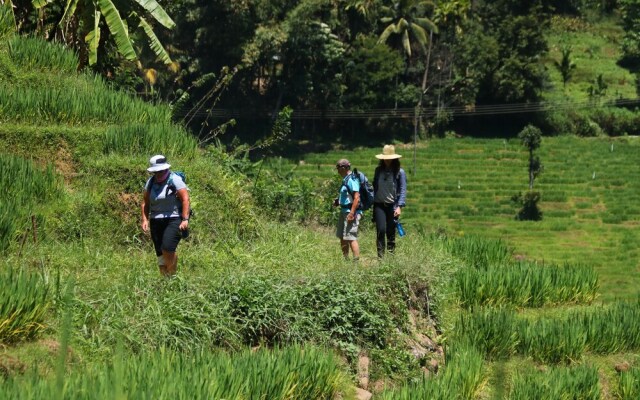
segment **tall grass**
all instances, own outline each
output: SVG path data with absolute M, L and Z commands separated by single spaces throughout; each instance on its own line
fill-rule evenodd
M 0 250 L 5 250 L 11 244 L 15 230 L 28 221 L 28 217 L 33 214 L 38 205 L 45 205 L 50 200 L 60 195 L 62 186 L 60 180 L 50 165 L 44 169 L 40 169 L 31 162 L 20 157 L 0 153 L 0 194 Z
M 467 312 L 461 312 L 454 332 L 459 335 L 458 340 L 472 344 L 485 357 L 490 360 L 494 360 L 507 359 L 516 353 L 517 347 L 520 339 L 517 327 L 519 323 L 515 313 L 512 309 L 500 308 L 480 308 Z
M 443 371 L 433 378 L 424 378 L 420 383 L 407 385 L 397 389 L 382 392 L 380 396 L 381 400 L 408 400 L 419 399 L 442 400 L 454 399 L 469 400 L 477 398 L 486 383 L 486 377 L 483 371 L 482 355 L 469 345 L 461 345 L 447 353 L 446 363 Z
M 627 371 L 621 372 L 618 379 L 618 385 L 616 390 L 616 394 L 619 399 L 624 400 L 631 400 L 640 398 L 640 368 L 636 367 Z
M 10 343 L 32 339 L 38 335 L 44 328 L 44 319 L 49 307 L 49 287 L 42 276 L 28 272 L 22 269 L 11 267 L 0 271 L 0 318 L 0 343 Z
M 640 302 L 620 302 L 586 311 L 573 312 L 564 317 L 535 319 L 517 318 L 515 311 L 508 309 L 482 309 L 462 314 L 455 330 L 460 340 L 470 341 L 490 359 L 506 358 L 514 354 L 532 357 L 534 360 L 547 363 L 570 363 L 578 360 L 588 351 L 600 354 L 610 354 L 626 351 L 635 351 L 640 349 Z
M 459 237 L 436 237 L 451 254 L 462 259 L 468 263 L 470 267 L 482 270 L 484 270 L 492 266 L 498 266 L 512 261 L 513 250 L 500 240 L 490 240 L 479 236 L 471 235 Z
M 465 262 L 468 266 L 459 270 L 455 278 L 460 303 L 463 307 L 512 305 L 522 307 L 540 307 L 551 304 L 591 302 L 596 298 L 599 286 L 598 277 L 593 267 L 567 264 L 560 266 L 555 264 L 545 265 L 544 263 L 517 261 L 513 259 L 512 251 L 501 240 L 490 240 L 476 236 L 454 237 L 435 237 L 435 243 L 439 243 L 452 254 Z
M 8 54 L 15 65 L 22 70 L 46 70 L 56 73 L 64 73 L 71 74 L 76 72 L 79 64 L 78 56 L 72 51 L 60 44 L 46 41 L 40 38 L 19 36 L 17 35 L 8 40 Z
M 166 155 L 171 157 L 178 156 L 189 159 L 195 156 L 198 144 L 195 138 L 188 133 L 185 129 L 179 126 L 167 123 L 150 123 L 144 124 L 114 125 L 106 129 L 103 144 L 103 153 L 119 153 L 131 155 L 146 154 L 152 154 L 160 150 Z
M 559 367 L 553 368 L 546 372 L 522 375 L 518 373 L 514 378 L 508 399 L 519 400 L 521 399 L 538 400 L 576 399 L 591 400 L 599 400 L 601 397 L 601 392 L 597 368 L 585 365 L 581 365 L 573 368 L 565 368 Z
M 73 79 L 64 77 L 55 80 L 46 76 L 39 82 L 4 84 L 0 85 L 0 120 L 7 121 L 27 121 L 31 123 L 39 123 L 92 124 L 99 123 L 115 124 L 130 123 L 168 123 L 170 119 L 170 110 L 165 106 L 148 104 L 125 93 L 114 90 L 99 77 L 87 73 Z
M 546 265 L 533 262 L 517 262 L 506 265 L 498 266 L 491 265 L 482 270 L 471 268 L 461 269 L 458 273 L 456 279 L 461 305 L 468 308 L 479 305 L 511 305 L 523 307 L 540 307 L 551 304 L 592 302 L 596 297 L 599 285 L 598 278 L 593 267 L 568 265 L 560 266 L 554 264 Z
M 569 363 L 577 361 L 581 359 L 587 348 L 587 343 L 585 331 L 588 327 L 574 322 L 577 314 L 572 314 L 566 319 L 541 319 L 533 321 L 527 320 L 520 320 L 518 326 L 518 334 L 519 340 L 518 353 L 532 357 L 534 360 L 546 363 Z
M 320 399 L 332 400 L 345 393 L 348 386 L 348 378 L 341 368 L 340 362 L 331 352 L 312 346 L 295 346 L 275 350 L 245 351 L 229 354 L 218 351 L 214 352 L 177 353 L 161 349 L 153 353 L 144 353 L 137 356 L 133 355 L 118 354 L 111 362 L 96 364 L 87 369 L 75 368 L 65 377 L 61 385 L 52 378 L 44 378 L 34 373 L 12 378 L 2 384 L 5 397 L 15 399 L 51 398 L 98 399 L 116 398 L 149 399 Z

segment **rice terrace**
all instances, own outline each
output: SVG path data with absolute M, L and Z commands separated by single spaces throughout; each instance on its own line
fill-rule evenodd
M 516 399 L 640 399 L 640 391 L 640 63 L 640 0 L 438 1 L 341 0 L 243 1 L 76 1 L 0 0 L 0 269 L 0 399 Z M 407 235 L 396 235 L 394 252 L 377 253 L 376 205 L 365 211 L 357 229 L 358 257 L 343 257 L 345 242 L 336 238 L 336 222 L 349 213 L 331 205 L 344 187 L 342 158 L 372 181 L 390 144 L 407 177 L 406 205 L 399 216 Z M 160 239 L 145 230 L 145 199 L 160 175 L 171 181 L 168 164 L 187 188 L 189 209 L 177 207 L 181 237 L 170 251 L 153 247 Z M 166 252 L 175 255 L 177 273 L 167 273 Z

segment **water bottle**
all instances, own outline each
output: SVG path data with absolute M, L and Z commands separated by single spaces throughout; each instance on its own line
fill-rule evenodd
M 396 219 L 395 221 L 398 233 L 400 237 L 403 237 L 405 234 L 404 228 L 399 220 L 400 219 Z

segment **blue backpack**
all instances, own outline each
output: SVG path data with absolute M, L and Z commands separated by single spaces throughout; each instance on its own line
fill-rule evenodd
M 369 209 L 372 207 L 374 200 L 374 190 L 373 186 L 364 174 L 356 169 L 354 169 L 351 175 L 351 179 L 358 179 L 360 186 L 360 203 L 358 208 L 364 211 Z

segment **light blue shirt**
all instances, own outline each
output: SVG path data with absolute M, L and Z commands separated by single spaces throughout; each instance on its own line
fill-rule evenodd
M 150 178 L 145 185 L 145 191 L 149 191 L 150 205 L 150 219 L 161 218 L 177 218 L 181 217 L 179 210 L 181 207 L 180 201 L 177 197 L 177 191 L 186 188 L 187 186 L 179 175 L 172 173 L 164 182 L 160 183 L 153 182 L 155 177 Z
M 351 206 L 353 202 L 353 195 L 360 191 L 360 183 L 358 178 L 351 172 L 343 179 L 343 183 L 340 188 L 339 197 L 339 204 L 343 213 L 349 213 L 351 210 Z M 361 213 L 362 211 L 358 209 L 356 213 Z

